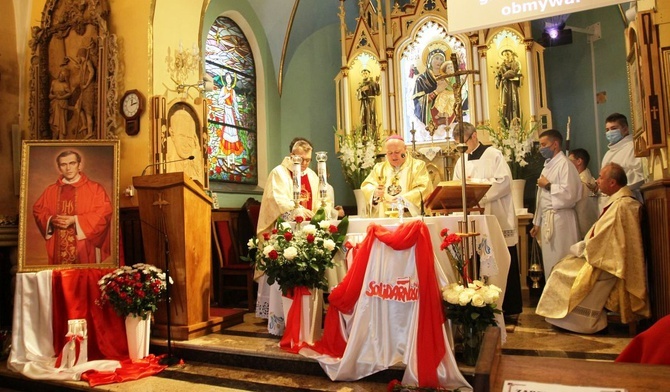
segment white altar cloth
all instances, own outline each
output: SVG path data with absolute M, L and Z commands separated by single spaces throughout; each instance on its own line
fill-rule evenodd
M 333 380 L 356 380 L 385 369 L 398 363 L 406 364 L 403 384 L 436 387 L 431 383 L 451 389 L 472 390 L 459 370 L 447 337 L 441 306 L 441 294 L 439 290 L 437 264 L 432 256 L 431 244 L 426 240 L 427 227 L 419 222 L 412 222 L 405 226 L 372 231 L 367 235 L 376 236 L 366 239 L 344 281 L 331 294 L 331 308 L 328 312 L 323 341 L 317 343 L 315 348 L 303 348 L 299 353 L 318 360 L 326 373 Z
M 82 373 L 89 370 L 112 371 L 121 366 L 118 360 L 97 360 L 81 363 L 69 368 L 55 368 L 56 358 L 54 348 L 52 326 L 52 270 L 46 270 L 35 273 L 21 273 L 16 275 L 16 287 L 14 303 L 12 346 L 7 365 L 9 369 L 22 373 L 24 376 L 35 379 L 64 380 L 79 380 Z
M 488 276 L 487 283 L 497 285 L 502 291 L 496 305 L 497 309 L 502 309 L 510 263 L 510 255 L 501 229 L 496 217 L 492 215 L 468 215 L 469 222 L 475 221 L 475 230 L 481 234 L 477 239 L 477 245 L 480 256 L 481 264 L 480 276 Z M 440 231 L 444 228 L 448 228 L 450 233 L 458 232 L 458 222 L 463 220 L 463 216 L 435 216 L 422 218 L 429 228 L 433 248 L 437 263 L 440 270 L 435 272 L 440 280 L 440 287 L 457 281 L 454 270 L 451 265 L 446 252 L 440 250 L 440 245 L 443 239 L 440 235 Z M 399 225 L 399 218 L 370 218 L 350 217 L 347 235 L 347 239 L 353 246 L 364 239 L 368 225 L 374 223 L 384 226 Z M 506 343 L 506 333 L 503 314 L 496 314 L 495 319 L 501 329 L 501 342 Z M 422 217 L 403 218 L 405 222 L 420 220 Z M 445 275 L 447 280 L 443 281 Z

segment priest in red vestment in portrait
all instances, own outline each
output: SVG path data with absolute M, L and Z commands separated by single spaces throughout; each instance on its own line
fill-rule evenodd
M 39 230 L 46 242 L 49 264 L 90 264 L 104 262 L 110 255 L 110 226 L 112 215 L 112 207 L 109 197 L 101 184 L 89 179 L 81 170 L 81 155 L 75 151 L 68 150 L 59 154 L 56 160 L 61 174 L 55 183 L 48 186 L 33 206 L 33 213 Z

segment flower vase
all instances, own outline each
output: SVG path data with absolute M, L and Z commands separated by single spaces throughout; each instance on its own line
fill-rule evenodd
M 151 313 L 149 313 L 145 319 L 143 319 L 134 315 L 130 315 L 126 316 L 125 323 L 129 357 L 132 360 L 141 359 L 149 355 L 150 335 L 150 327 Z
M 473 326 L 463 326 L 462 346 L 463 350 L 463 362 L 469 366 L 475 366 L 478 358 L 484 334 L 484 331 Z
M 355 189 L 353 190 L 356 201 L 357 207 L 357 215 L 361 217 L 366 217 L 368 216 L 367 212 L 367 208 L 368 204 L 365 198 L 363 191 L 360 189 Z
M 299 341 L 300 343 L 305 342 L 311 345 L 321 337 L 323 308 L 323 299 L 322 290 L 319 289 L 309 288 L 310 294 L 301 297 L 301 302 L 297 305 L 301 306 L 301 311 Z M 282 296 L 282 302 L 284 315 L 284 319 L 286 323 L 285 334 L 291 330 L 290 322 L 288 314 L 293 304 L 293 299 Z
M 526 180 L 522 179 L 516 179 L 512 181 L 512 190 L 513 204 L 516 212 L 524 208 L 524 192 L 525 188 Z

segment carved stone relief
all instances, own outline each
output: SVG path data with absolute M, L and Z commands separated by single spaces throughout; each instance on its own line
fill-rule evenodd
M 42 12 L 41 25 L 32 27 L 32 38 L 29 43 L 32 53 L 31 59 L 30 102 L 31 139 L 71 140 L 116 138 L 116 118 L 118 110 L 116 88 L 116 66 L 118 50 L 116 36 L 109 33 L 107 26 L 109 11 L 107 0 L 48 0 Z

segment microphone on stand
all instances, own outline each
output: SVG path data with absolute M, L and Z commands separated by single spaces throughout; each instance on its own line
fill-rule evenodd
M 162 162 L 154 163 L 152 163 L 146 166 L 143 170 L 141 174 L 141 176 L 145 175 L 146 170 L 150 167 L 158 165 L 163 164 L 173 163 L 180 162 L 188 160 L 194 160 L 195 157 L 193 155 L 189 156 L 190 157 L 175 160 Z

